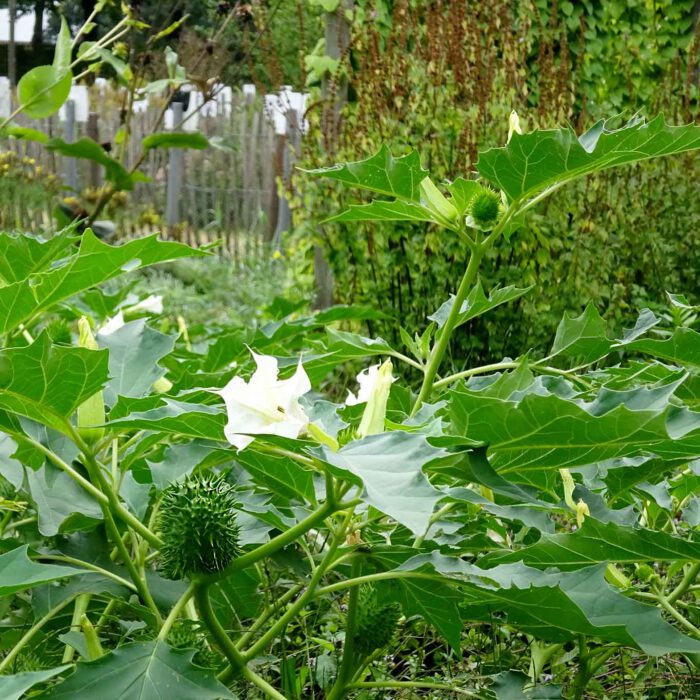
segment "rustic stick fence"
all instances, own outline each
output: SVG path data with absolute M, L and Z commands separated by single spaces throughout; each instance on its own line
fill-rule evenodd
M 216 99 L 196 111 L 201 95 L 192 92 L 181 129 L 199 131 L 222 146 L 201 150 L 152 149 L 138 169 L 148 177 L 148 182 L 138 182 L 117 209 L 109 209 L 105 217 L 116 221 L 119 237 L 128 237 L 153 230 L 164 231 L 169 236 L 197 245 L 221 239 L 225 251 L 235 258 L 253 256 L 268 243 L 278 243 L 280 234 L 290 226 L 288 204 L 278 193 L 278 182 L 288 177 L 301 135 L 301 110 L 292 113 L 290 95 L 258 97 L 250 89 L 239 91 L 224 88 Z M 74 86 L 74 93 L 59 114 L 39 122 L 19 119 L 18 123 L 40 129 L 50 137 L 61 137 L 70 142 L 87 135 L 114 153 L 118 148 L 120 130 L 123 126 L 123 93 L 101 83 L 90 87 Z M 102 185 L 101 168 L 90 162 L 65 157 L 36 143 L 11 139 L 0 144 L 0 149 L 14 149 L 19 157 L 32 158 L 42 170 L 62 176 L 63 198 L 79 193 L 91 195 Z M 161 97 L 137 104 L 129 125 L 131 133 L 125 159 L 128 168 L 141 156 L 141 139 L 154 131 L 166 105 Z M 52 225 L 50 207 L 46 205 L 22 212 L 19 223 L 24 230 L 41 231 Z M 177 102 L 167 109 L 165 122 L 157 130 L 176 127 L 182 122 L 182 104 Z M 7 217 L 0 211 L 0 225 L 8 226 Z

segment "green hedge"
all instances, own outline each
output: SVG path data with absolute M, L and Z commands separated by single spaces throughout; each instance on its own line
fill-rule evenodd
M 504 143 L 510 109 L 517 109 L 526 128 L 553 126 L 568 121 L 580 130 L 599 118 L 645 107 L 681 124 L 697 117 L 697 59 L 691 2 L 606 2 L 560 3 L 557 15 L 548 14 L 555 3 L 536 2 L 446 3 L 431 11 L 419 3 L 399 1 L 375 7 L 370 24 L 361 7 L 353 29 L 353 44 L 343 68 L 349 81 L 349 97 L 338 131 L 332 130 L 321 100 L 309 113 L 311 132 L 304 142 L 303 167 L 366 157 L 387 142 L 396 155 L 418 147 L 424 164 L 437 180 L 471 172 L 479 149 Z M 511 283 L 536 285 L 532 292 L 516 303 L 465 329 L 452 346 L 458 364 L 515 354 L 525 347 L 545 349 L 564 310 L 577 311 L 590 300 L 621 325 L 630 321 L 639 305 L 663 303 L 665 290 L 692 294 L 698 287 L 698 266 L 692 243 L 700 223 L 700 204 L 695 192 L 699 162 L 691 156 L 674 162 L 656 162 L 592 178 L 558 194 L 531 216 L 526 225 L 490 261 L 483 282 L 488 286 Z M 321 245 L 335 274 L 335 298 L 339 303 L 375 303 L 392 318 L 368 330 L 400 344 L 397 326 L 416 327 L 443 302 L 463 265 L 465 250 L 445 233 L 407 224 L 320 224 L 325 217 L 338 211 L 347 197 L 325 180 L 312 181 L 301 174 L 296 177 L 293 204 L 295 228 L 288 244 L 297 277 L 310 281 L 314 245 Z

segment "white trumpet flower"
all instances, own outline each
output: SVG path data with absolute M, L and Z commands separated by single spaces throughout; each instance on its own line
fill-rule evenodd
M 119 311 L 114 317 L 108 318 L 106 322 L 98 329 L 97 334 L 102 336 L 106 336 L 111 334 L 123 327 L 125 323 L 123 312 Z
M 380 362 L 363 370 L 357 375 L 356 379 L 359 385 L 359 390 L 356 395 L 352 392 L 348 390 L 348 395 L 345 402 L 346 405 L 350 406 L 368 402 L 371 397 L 375 386 L 379 378 Z M 391 382 L 395 381 L 396 377 L 391 377 Z
M 293 376 L 285 380 L 278 379 L 278 363 L 276 358 L 257 354 L 252 352 L 257 368 L 248 382 L 237 376 L 218 392 L 224 400 L 228 416 L 228 421 L 224 431 L 228 441 L 240 450 L 248 446 L 254 439 L 251 435 L 264 434 L 293 438 L 297 438 L 307 428 L 309 421 L 299 402 L 299 398 L 311 389 L 310 381 L 300 361 Z
M 384 432 L 384 427 L 390 388 L 395 379 L 392 374 L 392 360 L 386 360 L 383 364 L 371 366 L 357 375 L 357 380 L 361 388 L 356 396 L 350 391 L 346 400 L 346 405 L 354 405 L 362 403 L 367 403 L 357 433 L 358 437 L 364 437 Z
M 151 295 L 132 306 L 128 307 L 127 311 L 131 313 L 144 312 L 154 314 L 163 314 L 163 297 L 160 295 L 155 295 Z

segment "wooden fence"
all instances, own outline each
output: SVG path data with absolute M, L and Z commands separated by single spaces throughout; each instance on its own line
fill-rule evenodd
M 280 110 L 284 110 L 290 96 L 260 98 L 250 90 L 240 91 L 227 88 L 197 112 L 197 93 L 192 93 L 181 129 L 197 130 L 222 145 L 201 150 L 152 149 L 138 168 L 149 178 L 147 182 L 137 183 L 120 207 L 107 213 L 117 224 L 119 237 L 167 228 L 168 235 L 196 244 L 222 238 L 226 250 L 234 257 L 253 255 L 267 242 L 274 242 L 289 224 L 286 200 L 278 195 L 278 183 L 288 174 L 293 150 L 299 144 L 298 116 L 289 109 L 291 131 L 280 128 Z M 69 142 L 88 135 L 114 153 L 121 147 L 117 143 L 123 123 L 123 93 L 103 84 L 81 89 L 88 102 L 88 107 L 79 99 L 70 100 L 58 114 L 38 122 L 20 118 L 17 123 L 38 128 L 51 137 L 60 137 Z M 62 198 L 77 193 L 88 195 L 102 184 L 101 168 L 87 161 L 67 158 L 36 143 L 11 139 L 2 144 L 1 149 L 13 148 L 19 157 L 32 158 L 42 171 L 59 174 L 64 186 Z M 179 104 L 167 108 L 163 98 L 154 98 L 140 103 L 132 116 L 125 163 L 130 168 L 141 157 L 141 139 L 156 130 L 161 131 L 180 125 Z M 23 211 L 22 202 L 17 202 L 19 225 L 26 230 L 44 230 L 51 222 L 50 204 Z

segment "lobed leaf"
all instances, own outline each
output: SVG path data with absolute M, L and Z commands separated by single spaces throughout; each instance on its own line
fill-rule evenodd
M 509 143 L 504 147 L 490 149 L 480 154 L 476 167 L 480 174 L 506 193 L 510 200 L 526 200 L 547 189 L 586 175 L 609 168 L 661 156 L 669 155 L 700 148 L 700 125 L 672 126 L 665 123 L 662 114 L 649 121 L 635 117 L 622 128 L 610 129 L 608 121 L 600 121 L 578 138 L 571 127 L 547 130 L 539 130 L 524 134 L 514 133 Z
M 324 176 L 357 187 L 381 194 L 405 199 L 415 203 L 420 203 L 420 183 L 429 173 L 421 167 L 419 153 L 415 150 L 402 157 L 394 158 L 387 146 L 383 145 L 377 153 L 368 159 L 340 164 L 329 167 L 303 171 L 310 174 Z

